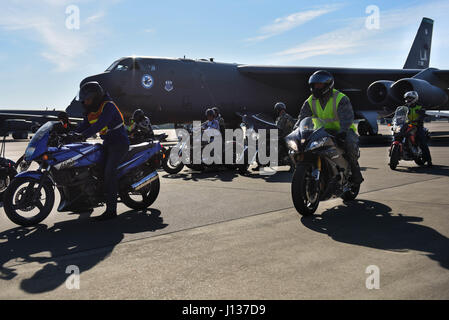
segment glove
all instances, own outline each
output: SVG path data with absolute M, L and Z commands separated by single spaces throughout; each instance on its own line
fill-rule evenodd
M 338 140 L 340 140 L 344 141 L 346 138 L 346 132 L 341 132 L 337 133 L 337 136 L 336 136 Z
M 86 139 L 86 137 L 81 133 L 73 132 L 72 136 L 74 140 L 79 141 L 85 141 Z
M 346 132 L 339 132 L 339 134 L 338 132 L 336 136 L 337 142 L 337 143 L 342 144 L 344 144 L 344 142 L 346 138 Z

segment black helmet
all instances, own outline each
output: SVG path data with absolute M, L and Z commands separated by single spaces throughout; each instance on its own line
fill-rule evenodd
M 103 89 L 99 83 L 94 81 L 90 82 L 88 82 L 82 85 L 82 87 L 81 87 L 78 95 L 77 100 L 81 102 L 85 108 L 89 111 L 97 110 L 105 93 Z M 88 106 L 84 105 L 84 101 L 92 98 L 92 104 Z
M 211 117 L 215 117 L 215 113 L 213 109 L 209 108 L 210 109 L 207 109 L 205 113 L 206 117 L 213 116 Z
M 139 109 L 135 110 L 132 116 L 132 118 L 135 122 L 139 122 L 144 120 L 145 118 L 145 114 L 142 109 Z
M 58 116 L 58 120 L 62 120 L 64 123 L 68 123 L 69 119 L 67 112 L 63 111 L 61 111 L 60 113 L 59 111 L 57 118 Z
M 315 98 L 321 98 L 325 95 L 332 91 L 334 87 L 334 79 L 332 75 L 328 72 L 323 70 L 319 70 L 310 76 L 309 81 L 309 86 L 312 93 Z M 315 86 L 315 84 L 320 84 L 322 85 Z
M 213 107 L 212 110 L 214 111 L 215 115 L 215 116 L 219 116 L 220 115 L 220 111 L 218 107 Z
M 282 102 L 277 102 L 274 107 L 275 114 L 278 115 L 281 111 L 282 110 L 286 110 L 286 105 Z

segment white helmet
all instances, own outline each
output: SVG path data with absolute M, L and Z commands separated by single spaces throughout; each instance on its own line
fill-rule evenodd
M 405 105 L 406 104 L 408 106 L 412 105 L 418 101 L 419 97 L 417 92 L 415 91 L 409 91 L 404 94 Z

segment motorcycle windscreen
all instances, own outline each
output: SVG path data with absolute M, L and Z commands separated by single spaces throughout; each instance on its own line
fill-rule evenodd
M 31 161 L 35 159 L 40 156 L 47 151 L 48 140 L 50 133 L 57 121 L 50 121 L 41 126 L 29 143 L 25 151 L 25 161 Z

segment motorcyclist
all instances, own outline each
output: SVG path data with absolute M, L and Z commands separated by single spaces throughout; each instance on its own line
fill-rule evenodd
M 280 132 L 279 137 L 283 138 L 292 132 L 295 124 L 295 121 L 293 117 L 289 115 L 286 111 L 286 106 L 283 102 L 279 102 L 275 104 L 274 109 L 276 120 L 275 122 Z
M 429 167 L 433 166 L 430 152 L 427 142 L 427 138 L 424 126 L 424 118 L 426 117 L 425 110 L 421 105 L 418 105 L 419 96 L 416 91 L 409 91 L 404 94 L 404 98 L 405 104 L 409 109 L 408 118 L 409 123 L 416 125 L 417 129 L 417 134 L 416 136 L 423 153 L 423 158 Z
M 207 109 L 205 113 L 207 120 L 207 121 L 202 124 L 202 129 L 204 130 L 209 129 L 213 129 L 220 130 L 220 128 L 219 121 L 217 121 L 214 110 L 210 108 L 208 109 Z
M 289 159 L 288 154 L 288 149 L 284 139 L 287 135 L 291 133 L 295 124 L 295 121 L 293 117 L 289 115 L 286 111 L 286 105 L 282 102 L 277 102 L 274 107 L 274 112 L 276 120 L 275 121 L 277 127 L 279 131 L 279 140 L 281 143 L 279 144 L 280 150 L 279 154 L 285 156 L 285 159 Z M 294 167 L 292 164 L 290 167 L 290 171 L 294 171 Z
M 143 134 L 144 136 L 148 138 L 152 138 L 154 137 L 154 133 L 151 124 L 150 120 L 141 109 L 136 109 L 138 110 L 135 110 L 130 121 L 131 122 L 129 126 L 127 126 L 127 129 L 129 136 L 131 139 L 136 138 L 139 134 Z
M 104 173 L 104 190 L 106 194 L 106 210 L 101 216 L 94 218 L 97 220 L 104 220 L 113 218 L 117 216 L 118 169 L 117 168 L 121 161 L 127 153 L 129 146 L 128 136 L 125 129 L 123 116 L 119 109 L 110 96 L 106 93 L 98 82 L 86 82 L 80 89 L 77 99 L 83 104 L 84 110 L 84 121 L 76 128 L 76 132 L 81 133 L 82 138 L 88 138 L 99 132 L 103 142 L 105 160 Z
M 334 88 L 334 78 L 328 71 L 320 70 L 313 73 L 309 79 L 309 87 L 312 94 L 304 103 L 301 109 L 298 123 L 306 117 L 310 117 L 317 119 L 324 120 L 326 129 L 336 132 L 337 141 L 344 147 L 346 156 L 351 168 L 352 175 L 351 182 L 355 184 L 360 184 L 364 181 L 358 161 L 359 155 L 358 137 L 356 134 L 356 129 L 353 123 L 354 117 L 352 106 L 348 97 Z
M 213 138 L 214 130 L 216 130 L 220 131 L 220 127 L 219 123 L 216 119 L 214 110 L 212 108 L 208 108 L 205 113 L 207 120 L 207 121 L 202 124 L 202 129 L 204 130 L 204 134 L 209 138 L 209 142 L 215 141 L 214 140 L 214 136 Z
M 218 121 L 219 125 L 220 131 L 223 137 L 225 136 L 225 128 L 226 130 L 224 118 L 222 116 L 218 107 L 213 107 L 212 110 L 214 111 L 215 115 L 215 119 Z

